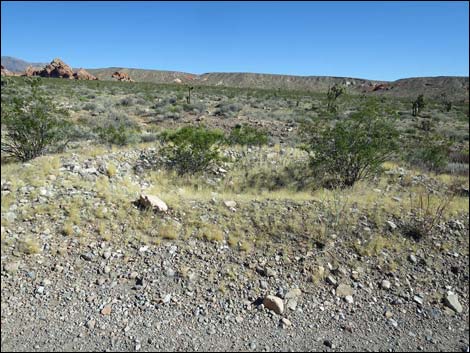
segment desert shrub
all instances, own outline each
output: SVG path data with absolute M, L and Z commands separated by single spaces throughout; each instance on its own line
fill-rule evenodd
M 447 195 L 438 198 L 432 196 L 430 192 L 423 192 L 416 194 L 410 194 L 409 211 L 404 218 L 403 224 L 401 227 L 401 233 L 405 236 L 414 240 L 419 241 L 425 237 L 430 236 L 444 219 L 444 215 L 452 200 L 452 197 Z
M 425 169 L 438 172 L 443 171 L 448 162 L 448 154 L 449 144 L 444 140 L 438 136 L 434 135 L 434 136 L 429 135 L 419 140 L 415 140 L 412 145 L 408 148 L 408 152 L 406 157 L 409 163 L 412 165 Z
M 202 113 L 205 111 L 206 107 L 204 104 L 205 103 L 195 103 L 187 104 L 189 103 L 184 103 L 182 108 L 183 108 L 184 111 L 187 112 L 198 114 Z
M 268 143 L 268 135 L 266 131 L 255 128 L 245 124 L 241 125 L 237 124 L 231 131 L 229 137 L 228 135 L 227 141 L 229 144 L 250 145 L 250 146 L 257 145 L 264 145 Z
M 235 103 L 223 102 L 216 105 L 217 109 L 214 111 L 214 115 L 228 118 L 229 117 L 233 117 L 237 115 L 241 110 L 243 106 L 239 103 Z
M 118 105 L 125 106 L 130 106 L 134 104 L 134 99 L 131 97 L 125 97 L 121 99 Z
M 38 79 L 29 79 L 30 90 L 27 94 L 14 97 L 11 101 L 2 105 L 1 117 L 2 131 L 4 126 L 6 129 L 4 136 L 2 133 L 1 150 L 22 161 L 26 161 L 43 154 L 47 149 L 56 150 L 64 148 L 69 141 L 69 131 L 71 124 L 67 119 L 68 115 L 67 111 L 59 108 L 55 105 L 52 99 L 46 95 L 44 91 L 39 87 L 41 81 Z
M 217 130 L 210 130 L 204 127 L 185 127 L 173 132 L 164 132 L 162 135 L 163 140 L 170 143 L 162 149 L 162 154 L 166 160 L 167 167 L 176 170 L 181 175 L 189 173 L 195 173 L 204 171 L 213 163 L 220 159 L 218 147 L 219 143 L 223 141 L 224 137 L 223 133 Z
M 129 118 L 127 114 L 114 110 L 110 110 L 104 118 L 96 123 L 97 125 L 94 129 L 94 131 L 98 136 L 101 141 L 109 144 L 122 145 L 138 142 L 139 138 L 138 133 L 140 128 L 136 122 Z
M 335 124 L 323 126 L 313 123 L 303 124 L 302 132 L 306 141 L 305 149 L 310 152 L 310 166 L 327 179 L 327 186 L 334 187 L 350 187 L 357 181 L 372 176 L 381 170 L 382 163 L 390 159 L 397 148 L 398 134 L 392 118 L 378 117 L 376 105 L 369 104 L 362 109 L 354 113 L 348 118 L 339 121 Z

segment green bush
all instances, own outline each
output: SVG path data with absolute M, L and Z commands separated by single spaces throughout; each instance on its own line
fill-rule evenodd
M 213 163 L 220 160 L 218 146 L 224 139 L 223 133 L 217 130 L 210 130 L 203 127 L 185 127 L 173 132 L 165 132 L 161 135 L 164 141 L 170 142 L 167 146 L 162 149 L 162 154 L 166 161 L 168 167 L 177 171 L 181 175 L 189 173 L 195 173 L 204 171 Z
M 139 140 L 138 132 L 141 130 L 137 123 L 132 120 L 128 115 L 123 112 L 112 110 L 110 110 L 107 115 L 97 122 L 94 131 L 102 142 L 110 144 L 120 145 L 121 146 L 138 142 Z
M 306 142 L 305 149 L 310 152 L 311 165 L 317 174 L 319 173 L 328 180 L 328 187 L 350 187 L 357 181 L 371 176 L 380 171 L 382 163 L 388 160 L 397 148 L 397 142 L 398 134 L 392 119 L 378 116 L 376 106 L 369 104 L 348 118 L 339 121 L 333 125 L 319 126 L 312 123 L 303 125 L 302 131 Z
M 449 143 L 438 136 L 434 135 L 434 136 L 429 135 L 419 141 L 414 141 L 413 145 L 408 148 L 407 159 L 410 164 L 429 170 L 439 172 L 444 170 L 449 160 Z
M 70 123 L 66 118 L 68 117 L 68 112 L 59 108 L 55 105 L 50 97 L 46 96 L 44 91 L 40 89 L 40 79 L 30 79 L 26 82 L 30 85 L 30 92 L 24 95 L 15 97 L 11 100 L 2 102 L 1 120 L 2 126 L 6 128 L 5 134 L 2 133 L 1 150 L 14 157 L 22 161 L 27 161 L 45 153 L 46 149 L 55 150 L 63 149 L 69 141 Z
M 246 124 L 242 125 L 237 124 L 231 131 L 229 136 L 226 141 L 230 144 L 248 145 L 252 146 L 257 145 L 263 145 L 267 144 L 268 140 L 268 135 L 266 131 L 259 130 Z

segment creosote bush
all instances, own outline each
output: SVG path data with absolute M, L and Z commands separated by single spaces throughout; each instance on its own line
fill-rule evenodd
M 237 124 L 231 131 L 229 137 L 228 135 L 227 142 L 230 144 L 248 145 L 252 146 L 257 145 L 264 145 L 268 143 L 268 135 L 266 131 L 263 131 L 245 124 L 241 125 Z
M 381 170 L 381 164 L 391 158 L 398 145 L 398 133 L 391 118 L 378 117 L 375 103 L 370 103 L 357 112 L 333 125 L 305 124 L 302 131 L 306 142 L 305 149 L 310 152 L 310 163 L 315 172 L 325 178 L 328 187 L 350 187 L 356 182 L 374 175 Z
M 167 167 L 176 170 L 180 175 L 205 171 L 209 166 L 220 159 L 218 147 L 224 141 L 224 135 L 221 131 L 215 130 L 210 130 L 204 127 L 185 127 L 173 132 L 166 132 L 162 134 L 163 140 L 170 143 L 162 149 L 162 154 L 166 160 Z
M 59 150 L 65 148 L 69 141 L 70 123 L 67 119 L 68 112 L 56 106 L 50 97 L 46 96 L 44 91 L 40 89 L 41 79 L 30 79 L 27 81 L 30 86 L 30 93 L 23 95 L 18 95 L 11 100 L 2 102 L 1 120 L 2 126 L 6 131 L 2 135 L 1 150 L 21 161 L 27 161 L 43 154 L 48 150 Z

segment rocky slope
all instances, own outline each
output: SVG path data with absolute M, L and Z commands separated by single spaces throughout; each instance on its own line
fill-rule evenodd
M 142 224 L 145 213 L 134 205 L 131 189 L 149 190 L 153 179 L 132 167 L 143 159 L 141 150 L 124 150 L 91 156 L 81 153 L 61 156 L 54 168 L 47 168 L 45 185 L 15 185 L 15 178 L 52 163 L 48 157 L 19 166 L 21 173 L 2 173 L 2 198 L 14 193 L 14 198 L 7 208 L 2 201 L 2 223 L 1 322 L 2 328 L 1 351 L 79 351 L 178 351 L 182 350 L 221 351 L 469 351 L 468 309 L 468 218 L 454 218 L 440 225 L 438 233 L 415 244 L 406 241 L 404 247 L 395 249 L 396 241 L 371 254 L 354 251 L 355 244 L 365 243 L 377 226 L 357 208 L 359 222 L 354 233 L 328 233 L 323 244 L 317 244 L 312 235 L 285 232 L 245 252 L 228 244 L 226 240 L 212 241 L 195 237 L 164 240 L 160 243 L 144 242 L 133 236 L 127 239 L 123 237 L 130 225 L 131 213 L 112 218 L 123 203 L 135 209 Z M 327 216 L 319 212 L 319 200 L 259 199 L 226 200 L 222 194 L 214 193 L 207 200 L 200 198 L 168 199 L 173 190 L 161 198 L 168 203 L 168 212 L 155 211 L 154 218 L 184 223 L 190 212 L 196 211 L 203 223 L 220 222 L 223 218 L 241 220 L 276 209 L 283 221 L 299 215 L 301 219 Z M 94 221 L 88 220 L 68 236 L 60 228 L 67 215 L 67 201 L 84 200 L 80 218 L 105 206 L 103 218 L 111 217 L 111 237 L 93 235 Z M 389 189 L 375 191 L 387 199 L 403 188 L 394 182 L 407 171 L 391 171 Z M 414 176 L 411 182 L 435 188 L 436 183 L 426 176 Z M 40 240 L 40 248 L 35 250 L 20 241 L 33 234 Z M 391 239 L 399 221 L 386 220 L 385 237 Z M 108 203 L 100 185 L 107 179 L 112 197 Z M 219 184 L 231 176 L 227 175 L 218 175 Z M 256 159 L 259 153 L 252 151 L 248 157 Z M 110 164 L 115 165 L 115 173 L 110 173 Z M 124 192 L 128 200 L 117 197 Z M 236 156 L 236 151 L 229 151 L 228 156 Z

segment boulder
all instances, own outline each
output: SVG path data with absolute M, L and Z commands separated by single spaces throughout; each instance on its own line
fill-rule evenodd
M 154 195 L 145 194 L 141 194 L 138 203 L 141 207 L 146 208 L 151 208 L 161 212 L 166 212 L 168 209 L 168 207 L 164 201 L 163 201 L 158 197 Z
M 82 68 L 81 67 L 78 71 L 73 74 L 74 78 L 78 80 L 97 80 L 99 79 Z
M 264 298 L 263 302 L 263 306 L 279 315 L 283 314 L 284 310 L 284 304 L 281 298 L 271 295 L 269 295 Z
M 50 64 L 46 65 L 43 69 L 38 71 L 36 75 L 43 77 L 63 78 L 70 79 L 74 79 L 74 74 L 72 68 L 60 59 L 56 57 Z
M 111 77 L 119 81 L 130 82 L 135 82 L 134 80 L 130 78 L 130 76 L 126 73 L 117 71 L 113 73 Z

